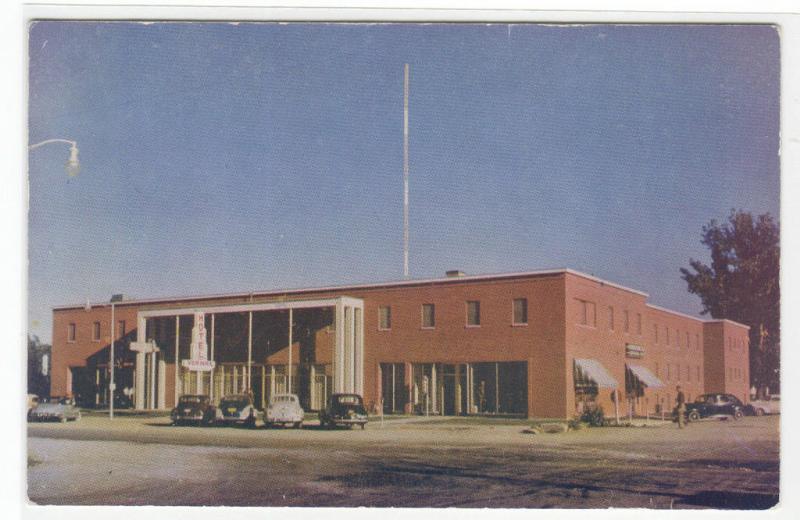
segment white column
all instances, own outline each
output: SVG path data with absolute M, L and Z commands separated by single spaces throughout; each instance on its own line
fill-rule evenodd
M 431 370 L 431 382 L 430 386 L 429 391 L 433 396 L 432 403 L 432 413 L 437 415 L 437 408 L 438 410 L 437 402 L 439 393 L 437 387 L 437 376 L 436 363 L 433 362 Z
M 252 359 L 252 322 L 253 314 L 250 310 L 248 318 L 248 350 L 247 369 L 246 384 L 245 388 L 248 393 L 251 389 L 251 381 Z
M 148 403 L 149 409 L 155 409 L 156 407 L 155 395 L 156 389 L 156 378 L 157 356 L 157 352 L 151 352 L 150 355 L 150 393 Z
M 355 339 L 354 343 L 355 371 L 355 392 L 363 396 L 364 392 L 364 337 L 363 308 L 358 307 L 354 307 L 354 327 Z
M 216 360 L 214 359 L 215 349 L 215 314 L 211 314 L 211 330 L 210 353 L 210 359 L 212 362 Z M 210 387 L 210 400 L 214 403 L 215 393 L 215 386 L 214 382 L 215 370 L 215 365 L 210 372 L 210 379 L 209 383 Z
M 136 409 L 145 409 L 147 406 L 145 400 L 146 362 L 146 354 L 141 352 L 137 352 L 136 357 L 135 384 L 135 405 Z M 142 317 L 137 317 L 137 342 L 142 343 L 146 341 L 146 319 Z
M 166 408 L 166 363 L 162 356 L 158 361 L 158 396 L 157 400 L 159 409 L 162 409 Z
M 293 343 L 293 309 L 289 307 L 288 314 L 288 344 L 288 354 L 287 385 L 288 393 L 292 393 L 292 365 Z
M 336 330 L 335 339 L 335 344 L 333 349 L 333 392 L 344 392 L 344 344 L 345 332 L 344 305 L 340 298 L 337 302 L 335 309 Z
M 175 321 L 175 331 L 174 354 L 175 363 L 174 374 L 175 381 L 174 388 L 174 401 L 176 407 L 177 405 L 181 391 L 181 381 L 180 374 L 181 366 L 179 356 L 179 352 L 180 316 L 176 314 Z

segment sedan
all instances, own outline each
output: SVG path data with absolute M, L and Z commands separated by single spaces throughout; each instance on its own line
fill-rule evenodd
M 290 424 L 297 428 L 301 428 L 304 416 L 304 411 L 300 405 L 298 396 L 294 394 L 278 394 L 272 396 L 266 409 L 264 415 L 264 422 L 267 427 L 275 425 L 285 425 Z
M 319 413 L 321 427 L 334 427 L 338 425 L 345 425 L 352 428 L 353 425 L 360 425 L 363 430 L 367 422 L 367 412 L 363 404 L 363 400 L 361 396 L 356 394 L 333 394 L 329 399 L 325 409 Z
M 780 395 L 771 395 L 766 398 L 767 399 L 751 401 L 751 405 L 755 411 L 755 415 L 760 416 L 767 414 L 780 414 Z
M 28 412 L 28 419 L 31 421 L 58 421 L 64 423 L 70 420 L 79 421 L 81 417 L 80 411 L 76 406 L 74 399 L 70 397 L 51 397 L 49 398 L 41 398 L 37 405 Z
M 216 410 L 210 401 L 209 396 L 205 395 L 184 395 L 179 398 L 177 406 L 171 411 L 171 420 L 173 425 L 189 424 L 205 425 L 209 425 L 214 423 L 216 416 Z
M 254 406 L 252 398 L 249 394 L 232 394 L 222 398 L 216 410 L 216 421 L 220 424 L 237 424 L 249 427 L 255 427 L 258 413 Z
M 716 417 L 732 417 L 736 419 L 740 418 L 744 415 L 755 415 L 754 409 L 749 405 L 744 405 L 736 396 L 729 394 L 704 394 L 697 397 L 694 402 L 686 404 L 686 416 L 689 421 L 696 421 L 703 418 Z

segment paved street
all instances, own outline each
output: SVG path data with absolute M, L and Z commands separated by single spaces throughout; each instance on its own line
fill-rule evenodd
M 29 424 L 28 487 L 31 501 L 41 504 L 120 504 L 270 506 L 543 507 L 766 508 L 777 501 L 779 475 L 779 420 L 778 416 L 695 423 L 683 431 L 672 424 L 656 427 L 590 429 L 559 434 L 525 435 L 522 421 L 488 421 L 457 418 L 370 423 L 365 430 L 327 431 L 310 424 L 302 430 L 172 427 L 166 418 L 108 418 L 89 416 L 74 424 Z

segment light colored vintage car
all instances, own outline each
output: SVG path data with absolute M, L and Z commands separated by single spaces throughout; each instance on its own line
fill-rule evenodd
M 264 413 L 264 420 L 265 426 L 270 427 L 274 425 L 284 425 L 291 424 L 296 428 L 301 428 L 304 416 L 304 411 L 300 405 L 298 396 L 294 394 L 276 394 L 271 397 L 268 405 Z
M 249 394 L 232 394 L 223 397 L 216 409 L 216 420 L 217 424 L 236 424 L 243 425 L 247 427 L 255 427 L 258 412 L 254 406 L 252 398 Z
M 754 410 L 756 415 L 780 414 L 780 395 L 769 395 L 766 399 L 760 400 L 755 400 L 750 403 Z
M 45 397 L 40 399 L 39 403 L 28 414 L 28 421 L 53 421 L 66 422 L 69 420 L 79 421 L 81 417 L 80 410 L 76 407 L 74 399 L 70 397 Z

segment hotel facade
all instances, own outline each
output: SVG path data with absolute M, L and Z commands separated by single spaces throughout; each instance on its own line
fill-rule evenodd
M 451 271 L 445 278 L 316 288 L 114 302 L 113 332 L 111 302 L 54 307 L 51 395 L 73 395 L 84 406 L 106 406 L 110 397 L 109 367 L 112 333 L 115 347 L 115 395 L 130 397 L 136 409 L 171 409 L 181 394 L 206 393 L 214 400 L 231 393 L 251 392 L 257 405 L 262 408 L 272 394 L 290 392 L 298 394 L 305 410 L 319 410 L 332 392 L 359 392 L 372 413 L 489 414 L 570 419 L 587 407 L 601 405 L 606 415 L 668 414 L 675 404 L 676 386 L 680 385 L 689 399 L 708 391 L 730 393 L 747 403 L 749 390 L 748 326 L 726 320 L 703 320 L 649 304 L 648 294 L 569 269 L 473 276 Z M 212 370 L 200 373 L 186 366 L 199 332 L 206 336 Z

